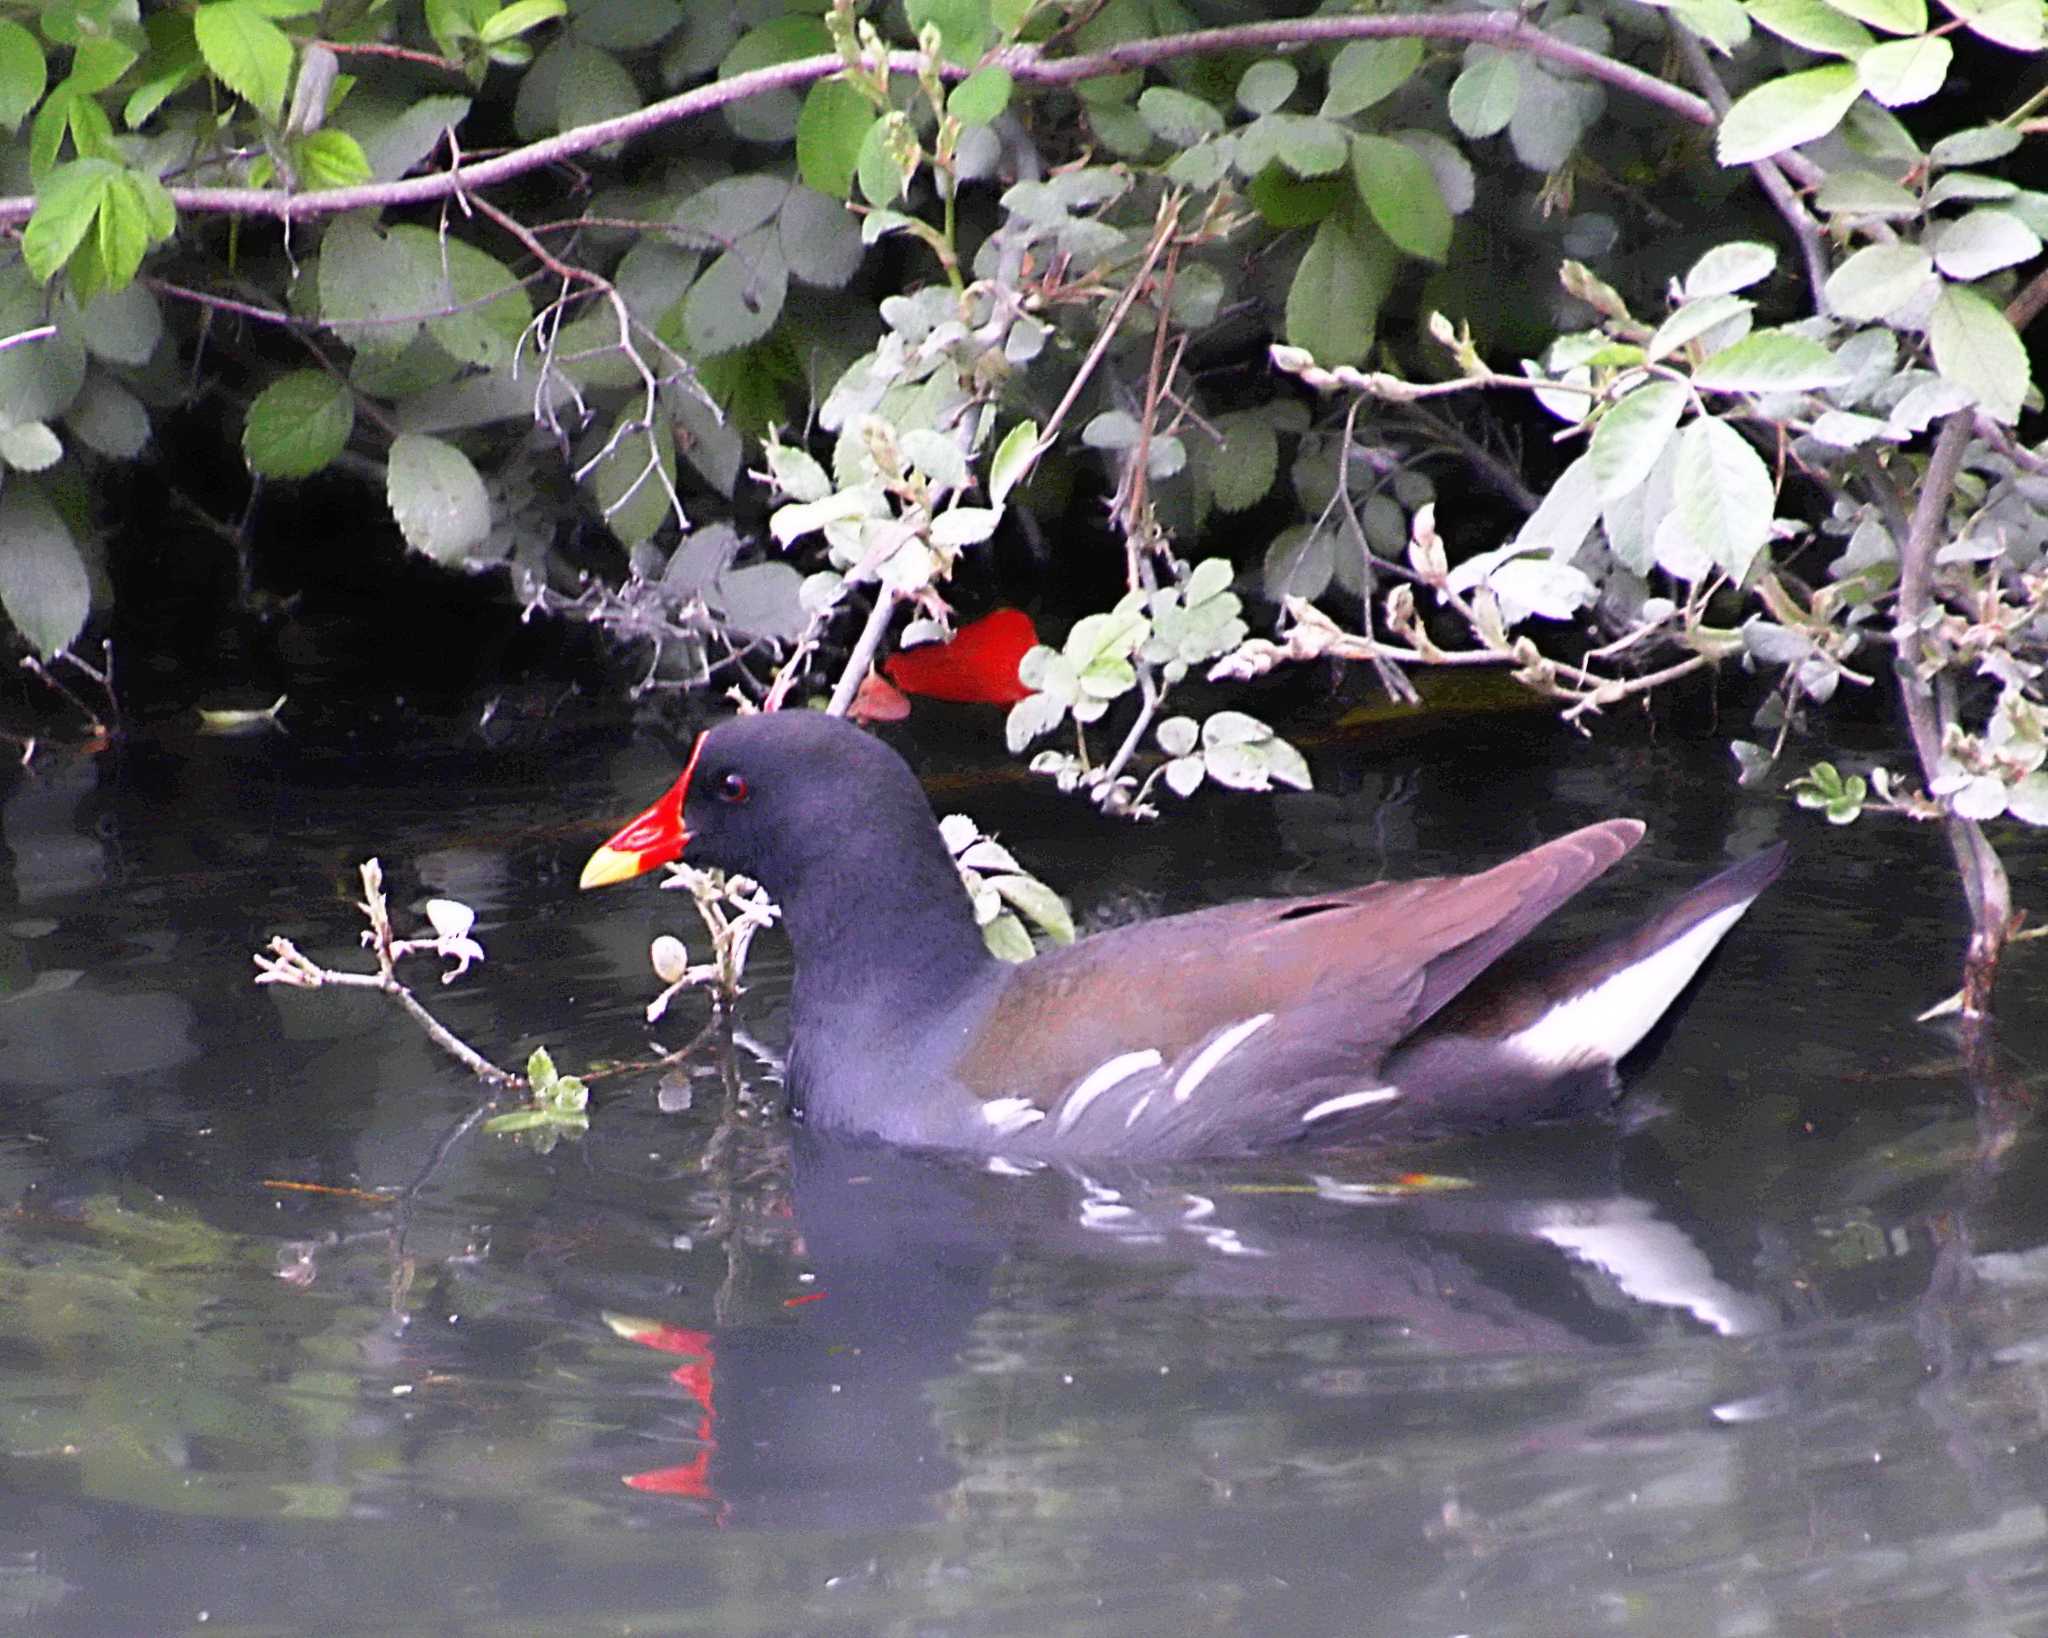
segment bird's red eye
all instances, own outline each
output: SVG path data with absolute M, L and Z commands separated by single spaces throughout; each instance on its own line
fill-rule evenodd
M 749 787 L 745 777 L 735 772 L 727 772 L 720 781 L 718 791 L 720 798 L 726 802 L 736 804 L 745 802 L 749 795 Z

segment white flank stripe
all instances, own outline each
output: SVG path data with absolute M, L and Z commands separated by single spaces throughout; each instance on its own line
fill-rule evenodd
M 1240 1022 L 1227 1029 L 1199 1053 L 1176 1082 L 1173 1092 L 1175 1102 L 1184 1102 L 1227 1055 L 1245 1040 L 1271 1022 L 1274 1014 L 1263 1012 Z
M 1157 1049 L 1145 1049 L 1120 1055 L 1104 1062 L 1088 1074 L 1068 1095 L 1061 1109 L 1055 1135 L 1065 1133 L 1096 1098 L 1131 1076 L 1159 1065 L 1163 1061 Z
M 1155 1087 L 1146 1092 L 1136 1103 L 1127 1116 L 1125 1123 L 1127 1129 L 1135 1124 L 1145 1111 L 1149 1104 L 1157 1088 Z
M 1045 1118 L 1045 1112 L 1031 1104 L 1028 1099 L 1020 1096 L 993 1100 L 983 1105 L 982 1114 L 986 1122 L 1004 1135 L 1013 1134 Z
M 1533 1067 L 1556 1071 L 1618 1062 L 1650 1031 L 1750 903 L 1746 900 L 1707 917 L 1680 938 L 1555 1007 L 1501 1044 Z
M 1305 1125 L 1336 1114 L 1398 1098 L 1401 1094 L 1397 1087 L 1387 1086 L 1360 1090 L 1331 1097 L 1313 1106 L 1302 1115 L 1301 1123 Z

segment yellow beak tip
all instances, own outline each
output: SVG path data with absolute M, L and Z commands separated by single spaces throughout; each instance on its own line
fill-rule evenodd
M 586 890 L 614 884 L 631 879 L 643 873 L 643 869 L 637 856 L 612 849 L 608 846 L 599 848 L 590 856 L 579 877 L 579 889 Z

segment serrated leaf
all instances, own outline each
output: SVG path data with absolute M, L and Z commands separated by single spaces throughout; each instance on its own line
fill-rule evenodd
M 1884 32 L 1905 35 L 1917 35 L 1925 32 L 1928 21 L 1925 0 L 1829 0 L 1837 9 Z
M 250 469 L 261 476 L 285 479 L 304 478 L 322 469 L 340 455 L 354 427 L 354 404 L 346 384 L 326 372 L 308 369 L 292 372 L 273 383 L 249 406 L 243 434 L 243 452 Z
M 2042 242 L 2035 232 L 2011 212 L 1993 207 L 1983 207 L 1942 225 L 1929 237 L 1934 249 L 1934 262 L 1948 277 L 1967 283 L 2006 267 L 2031 260 L 2042 252 Z
M 1832 171 L 1822 182 L 1814 197 L 1815 206 L 1824 213 L 1852 218 L 1909 219 L 1920 214 L 1921 202 L 1915 194 L 1889 179 L 1865 170 Z
M 1154 85 L 1141 93 L 1136 104 L 1139 115 L 1160 139 L 1176 147 L 1188 148 L 1222 133 L 1226 125 L 1221 113 L 1211 102 L 1171 87 Z
M 1379 307 L 1392 285 L 1396 261 L 1392 246 L 1382 236 L 1355 228 L 1343 211 L 1323 220 L 1289 287 L 1284 316 L 1288 344 L 1309 350 L 1326 367 L 1360 363 L 1372 346 Z
M 0 19 L 0 124 L 15 132 L 41 99 L 47 84 L 47 67 L 41 45 L 30 31 L 10 19 Z
M 1689 300 L 1740 291 L 1771 275 L 1777 265 L 1777 252 L 1774 247 L 1757 241 L 1739 240 L 1718 245 L 1701 256 L 1688 271 L 1683 285 Z
M 65 425 L 91 448 L 112 460 L 134 460 L 148 444 L 153 429 L 147 407 L 109 374 L 96 372 L 65 414 Z
M 1679 433 L 1673 480 L 1672 512 L 1658 525 L 1656 553 L 1660 566 L 1671 568 L 1669 531 L 1681 534 L 1709 561 L 1739 583 L 1769 539 L 1776 494 L 1768 467 L 1747 440 L 1718 417 L 1697 418 Z
M 1074 942 L 1075 931 L 1069 910 L 1057 893 L 1036 878 L 1023 874 L 999 874 L 989 878 L 990 884 L 1005 901 L 1043 931 L 1056 943 L 1067 944 Z
M 273 125 L 280 120 L 291 74 L 293 48 L 289 37 L 270 20 L 253 0 L 209 0 L 193 13 L 194 36 L 208 69 L 234 92 L 260 111 Z
M 796 155 L 800 174 L 806 185 L 822 194 L 841 200 L 848 198 L 863 142 L 880 115 L 864 93 L 843 79 L 825 79 L 814 84 L 806 95 L 796 128 Z
M 1242 511 L 1257 503 L 1269 492 L 1277 473 L 1278 439 L 1270 415 L 1264 410 L 1244 412 L 1219 418 L 1217 428 L 1224 442 L 1211 455 L 1208 467 L 1211 492 L 1217 505 L 1226 512 Z
M 1749 14 L 1735 0 L 1670 0 L 1669 9 L 1674 18 L 1724 55 L 1732 54 L 1748 42 L 1752 31 Z
M 1342 47 L 1332 61 L 1327 76 L 1327 91 L 1319 112 L 1328 119 L 1346 118 L 1378 103 L 1405 84 L 1420 66 L 1424 56 L 1423 42 L 1417 37 L 1380 40 L 1355 40 Z
M 996 506 L 1002 506 L 1017 482 L 1023 477 L 1036 450 L 1038 438 L 1038 427 L 1036 421 L 1026 420 L 1012 427 L 999 444 L 992 459 L 989 483 L 990 498 Z
M 409 545 L 444 564 L 459 565 L 489 538 L 491 517 L 485 485 L 466 455 L 450 443 L 424 435 L 405 434 L 394 440 L 387 465 L 387 500 Z
M 675 467 L 675 443 L 671 422 L 658 411 L 650 427 L 631 427 L 632 408 L 622 408 L 612 427 L 611 452 L 588 475 L 587 480 L 606 524 L 621 544 L 629 548 L 651 538 L 674 514 L 672 495 Z
M 783 256 L 790 274 L 808 285 L 837 289 L 848 283 L 860 266 L 864 251 L 858 219 L 840 200 L 804 186 L 790 188 L 777 221 Z
M 1674 433 L 1690 395 L 1682 382 L 1657 377 L 1631 390 L 1604 413 L 1596 425 L 1587 451 L 1601 499 L 1612 499 L 1642 484 Z
M 1854 253 L 1830 274 L 1824 290 L 1828 310 L 1855 322 L 1881 320 L 1919 296 L 1933 275 L 1934 260 L 1922 246 L 1904 240 L 1888 244 L 1872 244 Z
M 13 481 L 0 488 L 0 607 L 36 654 L 47 660 L 76 640 L 90 611 L 90 581 L 83 561 L 64 521 L 38 489 L 24 481 Z
M 1239 170 L 1251 175 L 1278 163 L 1301 178 L 1325 176 L 1343 169 L 1348 150 L 1345 129 L 1333 122 L 1314 116 L 1282 112 L 1261 117 L 1237 132 L 1235 162 Z
M 802 576 L 788 564 L 768 561 L 731 570 L 718 577 L 711 597 L 730 628 L 746 636 L 767 637 L 786 642 L 796 640 L 808 622 L 802 599 Z
M 1827 346 L 1781 329 L 1756 331 L 1705 360 L 1693 374 L 1696 388 L 1716 391 L 1777 392 L 1818 390 L 1839 385 L 1848 379 L 1848 372 Z
M 1722 293 L 1688 301 L 1660 325 L 1644 349 L 1645 362 L 1656 362 L 1670 356 L 1718 327 L 1753 312 L 1755 303 L 1734 294 Z
M 1847 64 L 1833 64 L 1768 80 L 1737 99 L 1720 122 L 1716 153 L 1724 167 L 1753 162 L 1825 136 L 1834 129 L 1862 91 L 1854 66 Z
M 1275 57 L 1254 62 L 1241 75 L 1237 88 L 1237 100 L 1244 109 L 1255 116 L 1267 115 L 1279 109 L 1293 93 L 1299 83 L 1299 73 L 1292 63 Z
M 976 70 L 952 89 L 947 98 L 947 112 L 965 124 L 988 124 L 1000 117 L 1009 104 L 1014 84 L 1012 75 L 1001 66 L 991 65 Z
M 353 186 L 371 180 L 372 172 L 367 155 L 355 137 L 340 129 L 326 128 L 292 140 L 289 144 L 293 172 L 300 187 L 311 190 Z
M 781 314 L 787 297 L 788 270 L 777 225 L 770 223 L 741 235 L 693 284 L 681 310 L 684 330 L 693 353 L 706 358 L 757 342 L 773 328 Z
M 1822 0 L 1748 0 L 1746 9 L 1755 23 L 1781 38 L 1810 51 L 1853 59 L 1876 44 L 1873 35 L 1844 11 Z
M 936 545 L 952 549 L 979 543 L 991 537 L 1001 518 L 1001 511 L 992 508 L 956 507 L 938 515 L 931 526 L 931 538 Z
M 1937 36 L 1923 36 L 1874 46 L 1855 61 L 1860 83 L 1871 95 L 1887 107 L 1905 106 L 1924 101 L 1942 88 L 1953 59 L 1953 49 L 1947 40 Z
M 36 420 L 0 426 L 0 466 L 27 473 L 44 471 L 62 458 L 63 443 L 47 424 Z
M 1312 601 L 1325 593 L 1334 578 L 1336 543 L 1330 533 L 1309 523 L 1296 523 L 1281 531 L 1267 548 L 1262 565 L 1262 589 L 1268 600 L 1277 603 L 1289 596 Z
M 1468 49 L 1463 67 L 1449 91 L 1448 112 L 1458 131 L 1476 141 L 1500 133 L 1513 118 L 1521 92 L 1521 67 L 1513 54 L 1488 46 L 1474 45 Z
M 1394 245 L 1411 255 L 1437 262 L 1445 260 L 1451 240 L 1452 220 L 1428 163 L 1412 149 L 1389 138 L 1360 134 L 1351 141 L 1351 169 L 1354 182 L 1373 219 Z
M 1935 362 L 1943 378 L 1969 391 L 1981 409 L 1996 419 L 2009 424 L 2018 418 L 2031 379 L 2024 345 L 2001 309 L 1970 288 L 1945 286 L 1930 316 L 1927 331 Z
M 1975 34 L 2011 50 L 2026 52 L 2038 51 L 2044 43 L 2044 13 L 2038 0 L 1943 0 L 1943 5 Z

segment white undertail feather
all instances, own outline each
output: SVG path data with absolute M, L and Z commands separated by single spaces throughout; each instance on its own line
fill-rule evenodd
M 1199 1053 L 1177 1080 L 1173 1090 L 1173 1097 L 1176 1102 L 1184 1102 L 1207 1076 L 1238 1046 L 1273 1020 L 1272 1012 L 1260 1012 L 1226 1029 Z
M 1301 1124 L 1306 1125 L 1339 1113 L 1392 1100 L 1401 1095 L 1399 1089 L 1393 1086 L 1382 1086 L 1358 1090 L 1330 1097 L 1312 1106 L 1300 1118 Z
M 1096 1098 L 1136 1073 L 1156 1067 L 1163 1061 L 1158 1050 L 1149 1048 L 1119 1055 L 1096 1067 L 1069 1093 L 1061 1109 L 1055 1130 L 1056 1135 L 1066 1132 Z
M 1752 901 L 1744 899 L 1705 918 L 1675 940 L 1554 1007 L 1502 1044 L 1533 1066 L 1555 1072 L 1617 1062 L 1647 1035 Z

